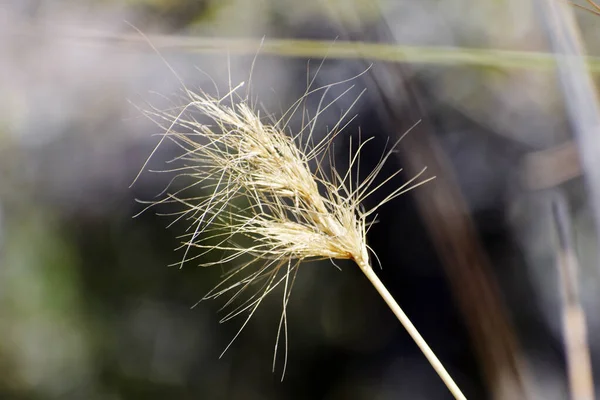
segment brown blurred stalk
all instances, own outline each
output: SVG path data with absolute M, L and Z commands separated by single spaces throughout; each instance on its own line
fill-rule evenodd
M 517 340 L 496 282 L 491 272 L 491 263 L 480 241 L 466 204 L 455 179 L 452 166 L 437 142 L 427 121 L 423 120 L 401 143 L 402 163 L 410 174 L 425 165 L 437 179 L 430 185 L 426 185 L 413 193 L 417 206 L 444 265 L 454 295 L 461 310 L 492 398 L 499 400 L 529 399 L 527 378 L 523 370 Z M 370 74 L 381 97 L 381 118 L 399 135 L 406 130 L 407 126 L 424 117 L 419 102 L 419 96 L 406 78 L 407 74 L 397 65 L 386 65 L 384 69 Z

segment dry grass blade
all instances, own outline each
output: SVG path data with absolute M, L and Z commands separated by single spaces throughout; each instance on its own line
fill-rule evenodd
M 391 177 L 379 178 L 383 165 L 390 156 L 397 143 L 384 153 L 378 165 L 361 183 L 358 178 L 360 154 L 366 141 L 350 157 L 348 172 L 342 174 L 336 170 L 331 153 L 333 140 L 351 119 L 347 110 L 323 138 L 317 139 L 314 133 L 318 117 L 336 101 L 324 101 L 331 87 L 350 80 L 313 89 L 314 78 L 302 97 L 278 120 L 261 118 L 249 99 L 249 94 L 239 95 L 243 84 L 232 88 L 226 96 L 214 97 L 202 92 L 194 93 L 185 88 L 186 104 L 182 108 L 166 111 L 152 110 L 145 113 L 165 129 L 161 142 L 168 139 L 180 147 L 181 153 L 175 160 L 182 165 L 174 169 L 179 179 L 187 177 L 188 185 L 166 195 L 163 200 L 150 203 L 149 207 L 162 203 L 179 203 L 183 210 L 175 214 L 176 220 L 189 220 L 188 232 L 182 237 L 183 263 L 192 260 L 200 262 L 207 253 L 217 251 L 224 255 L 219 261 L 203 262 L 203 266 L 237 262 L 237 266 L 227 273 L 220 284 L 206 295 L 205 299 L 230 296 L 224 307 L 231 308 L 222 321 L 246 314 L 241 328 L 225 351 L 248 323 L 265 297 L 283 285 L 282 312 L 275 348 L 274 367 L 280 338 L 285 342 L 284 374 L 287 361 L 287 306 L 299 266 L 303 261 L 323 259 L 349 259 L 356 262 L 418 344 L 457 399 L 465 398 L 433 353 L 371 268 L 366 233 L 377 210 L 384 204 L 431 179 L 419 179 L 425 170 L 393 191 L 373 208 L 366 210 L 361 206 L 367 198 L 390 181 Z M 315 116 L 308 116 L 304 101 L 320 92 L 322 96 Z M 303 127 L 291 135 L 288 123 L 296 112 L 302 112 Z M 205 194 L 189 194 L 192 190 L 201 188 Z M 195 115 L 204 117 L 208 122 L 201 122 Z

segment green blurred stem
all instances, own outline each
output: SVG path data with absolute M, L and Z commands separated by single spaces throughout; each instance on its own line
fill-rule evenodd
M 450 47 L 416 46 L 363 42 L 286 39 L 250 39 L 193 37 L 169 35 L 149 35 L 145 38 L 138 34 L 125 35 L 83 30 L 73 30 L 57 29 L 53 37 L 58 38 L 85 41 L 97 44 L 115 44 L 129 46 L 139 46 L 143 49 L 151 50 L 147 43 L 147 39 L 158 49 L 162 52 L 212 53 L 251 54 L 267 54 L 290 57 L 341 59 L 355 59 L 359 58 L 374 61 L 398 62 L 443 65 L 473 66 L 500 69 L 554 69 L 557 65 L 556 55 L 542 52 L 536 52 Z M 583 59 L 591 72 L 600 74 L 600 57 L 587 57 Z M 28 30 L 20 33 L 24 35 L 35 34 L 35 30 Z

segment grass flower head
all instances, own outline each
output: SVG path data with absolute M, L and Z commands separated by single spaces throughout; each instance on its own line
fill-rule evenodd
M 366 235 L 379 207 L 430 179 L 418 180 L 425 170 L 392 191 L 373 207 L 367 210 L 363 206 L 365 200 L 399 174 L 401 169 L 382 179 L 379 174 L 398 143 L 383 152 L 376 167 L 360 180 L 360 157 L 365 145 L 370 139 L 362 141 L 355 152 L 350 151 L 348 168 L 344 173 L 337 170 L 333 155 L 333 141 L 353 118 L 349 114 L 357 99 L 341 114 L 337 123 L 318 139 L 315 133 L 318 117 L 352 89 L 353 85 L 329 102 L 325 101 L 330 89 L 349 80 L 313 89 L 314 77 L 303 96 L 290 107 L 280 118 L 262 117 L 246 92 L 245 97 L 239 94 L 245 84 L 234 87 L 224 96 L 212 96 L 201 91 L 197 93 L 184 88 L 187 104 L 179 109 L 163 111 L 152 109 L 146 113 L 164 129 L 159 146 L 166 140 L 174 142 L 181 152 L 172 162 L 177 161 L 183 165 L 169 171 L 188 181 L 184 187 L 167 193 L 162 200 L 150 203 L 149 207 L 166 202 L 181 204 L 182 210 L 174 214 L 175 221 L 186 220 L 190 224 L 181 244 L 184 255 L 179 265 L 194 260 L 204 267 L 234 263 L 222 280 L 204 299 L 230 295 L 224 306 L 229 309 L 222 322 L 245 313 L 246 317 L 240 329 L 224 352 L 241 332 L 266 296 L 283 285 L 282 308 L 273 363 L 274 368 L 282 333 L 286 347 L 283 372 L 287 363 L 287 306 L 299 266 L 303 261 L 325 259 L 347 259 L 355 261 L 418 343 L 438 372 L 444 369 L 372 270 Z M 305 106 L 308 97 L 321 94 L 315 115 L 309 116 Z M 301 128 L 295 132 L 290 129 L 290 119 L 301 112 Z M 218 261 L 203 262 L 208 253 L 218 251 L 224 256 Z M 192 256 L 191 249 L 200 250 Z

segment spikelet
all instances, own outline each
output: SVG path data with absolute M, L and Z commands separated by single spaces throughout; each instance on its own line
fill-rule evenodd
M 224 306 L 232 308 L 221 321 L 225 321 L 245 313 L 246 318 L 240 329 L 223 353 L 228 349 L 249 321 L 264 298 L 278 286 L 283 285 L 282 308 L 273 363 L 275 369 L 280 334 L 284 334 L 285 344 L 283 374 L 287 364 L 287 320 L 286 309 L 298 268 L 303 261 L 325 259 L 349 259 L 354 261 L 367 276 L 425 353 L 447 384 L 454 384 L 439 362 L 371 269 L 366 233 L 379 207 L 432 178 L 419 180 L 424 170 L 391 192 L 373 208 L 366 210 L 361 206 L 366 199 L 401 172 L 401 169 L 381 180 L 379 174 L 397 144 L 383 152 L 378 164 L 362 181 L 358 182 L 361 151 L 370 138 L 360 143 L 357 150 L 349 155 L 349 168 L 343 173 L 337 171 L 333 160 L 332 147 L 333 140 L 353 118 L 348 118 L 350 110 L 344 112 L 337 123 L 316 144 L 314 132 L 318 117 L 338 99 L 348 93 L 353 86 L 329 103 L 323 101 L 330 88 L 350 80 L 312 89 L 313 79 L 302 97 L 278 120 L 262 118 L 249 99 L 248 93 L 243 97 L 238 94 L 244 84 L 233 87 L 226 96 L 213 97 L 203 92 L 196 93 L 184 89 L 189 101 L 181 110 L 151 110 L 146 113 L 166 130 L 159 144 L 168 139 L 178 145 L 182 153 L 175 159 L 185 165 L 170 171 L 188 179 L 188 185 L 151 204 L 174 202 L 182 205 L 182 211 L 175 214 L 177 220 L 190 220 L 188 232 L 182 237 L 181 249 L 185 251 L 181 264 L 194 260 L 202 266 L 238 263 L 204 299 L 230 295 Z M 305 113 L 304 101 L 317 92 L 323 93 L 316 114 L 311 117 Z M 292 116 L 301 109 L 303 125 L 297 133 L 290 132 L 288 124 Z M 207 254 L 216 251 L 224 255 L 219 261 L 201 262 Z M 198 249 L 200 254 L 190 255 L 190 249 Z M 187 195 L 196 189 L 205 193 Z M 196 115 L 202 116 L 207 122 L 200 122 Z

